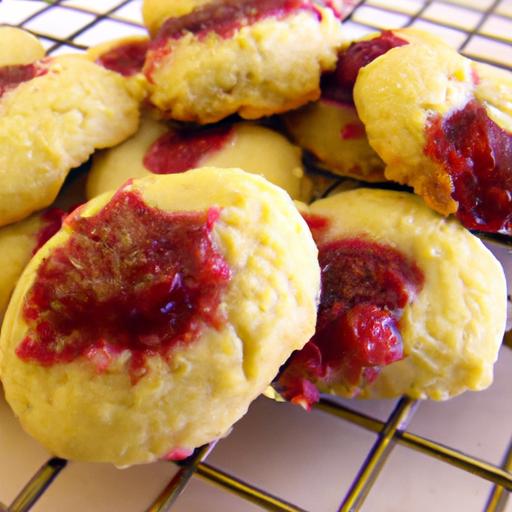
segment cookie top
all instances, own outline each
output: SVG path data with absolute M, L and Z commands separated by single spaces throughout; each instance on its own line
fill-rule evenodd
M 471 62 L 476 83 L 474 93 L 476 100 L 485 106 L 488 116 L 501 128 L 508 133 L 512 133 L 512 73 L 509 71 L 478 62 Z
M 160 27 L 167 19 L 180 17 L 189 14 L 193 11 L 209 4 L 215 3 L 215 1 L 209 0 L 143 0 L 142 12 L 144 23 L 152 35 L 155 35 Z M 316 2 L 330 8 L 341 19 L 349 12 L 351 8 L 345 0 L 328 0 Z M 218 4 L 224 3 L 217 0 Z M 288 2 L 290 5 L 294 2 Z
M 15 74 L 11 68 L 0 68 L 0 75 L 7 72 L 10 78 L 4 85 L 0 99 L 0 143 L 3 149 L 0 153 L 0 226 L 22 219 L 33 212 L 49 205 L 53 201 L 70 169 L 83 163 L 96 148 L 105 148 L 119 143 L 136 131 L 139 118 L 139 104 L 144 95 L 144 90 L 138 81 L 126 81 L 119 75 L 104 69 L 83 57 L 69 55 L 46 59 L 18 68 Z
M 168 19 L 172 17 L 178 17 L 186 15 L 198 8 L 212 2 L 212 0 L 143 0 L 142 12 L 144 23 L 150 33 L 154 36 L 162 24 Z
M 292 109 L 318 97 L 320 93 L 319 83 L 321 71 L 334 68 L 337 48 L 342 44 L 342 28 L 332 9 L 320 7 L 310 0 L 247 0 L 241 1 L 226 0 L 202 4 L 189 13 L 168 18 L 161 26 L 150 46 L 144 71 L 151 85 L 150 101 L 169 118 L 209 124 L 235 113 L 249 120 Z
M 114 190 L 131 178 L 137 178 L 152 174 L 169 174 L 186 171 L 200 166 L 233 167 L 241 168 L 248 172 L 262 175 L 273 183 L 285 189 L 294 199 L 309 200 L 311 187 L 302 166 L 300 149 L 290 144 L 286 138 L 271 129 L 249 123 L 238 123 L 202 129 L 179 130 L 145 116 L 137 134 L 119 146 L 95 155 L 87 184 L 88 197 L 91 198 L 104 192 Z
M 233 423 L 245 413 L 250 402 L 261 393 L 293 350 L 301 348 L 314 331 L 319 281 L 317 250 L 307 227 L 287 194 L 262 178 L 240 171 L 208 168 L 175 175 L 153 176 L 131 182 L 115 193 L 96 198 L 69 216 L 64 226 L 33 258 L 20 280 L 7 311 L 1 335 L 0 370 L 7 398 L 26 430 L 56 454 L 68 458 L 125 465 L 153 461 L 179 449 L 187 451 L 226 434 Z
M 33 255 L 59 230 L 66 215 L 79 205 L 85 202 L 85 184 L 84 175 L 80 175 L 67 182 L 51 207 L 16 223 L 0 228 L 0 267 L 2 271 L 0 275 L 0 327 L 11 295 L 20 276 Z
M 509 72 L 496 70 L 470 61 L 428 35 L 410 37 L 407 29 L 392 33 L 407 40 L 408 44 L 391 49 L 359 70 L 354 90 L 354 98 L 359 115 L 365 125 L 371 145 L 386 163 L 386 175 L 389 179 L 412 186 L 431 207 L 444 214 L 455 213 L 465 226 L 471 229 L 511 234 L 512 230 L 512 167 L 512 145 L 510 104 L 512 97 L 512 76 Z
M 291 359 L 278 383 L 285 394 L 291 389 L 291 398 L 301 403 L 315 398 L 315 390 L 308 387 L 308 381 L 320 390 L 344 396 L 358 396 L 368 398 L 390 398 L 405 394 L 415 398 L 447 399 L 468 390 L 482 390 L 491 384 L 495 362 L 504 332 L 506 316 L 506 283 L 501 265 L 479 240 L 454 220 L 442 218 L 412 194 L 372 189 L 359 189 L 338 194 L 303 208 L 318 245 L 322 277 L 322 291 L 316 334 L 308 345 Z
M 298 145 L 312 153 L 319 165 L 338 175 L 346 176 L 370 182 L 386 181 L 384 174 L 384 164 L 369 144 L 364 127 L 358 116 L 354 105 L 349 102 L 339 102 L 326 98 L 322 98 L 318 101 L 284 115 L 284 120 L 288 131 Z
M 18 65 L 27 65 L 45 57 L 45 49 L 36 37 L 24 30 L 15 27 L 5 26 L 0 26 L 0 67 Z
M 109 70 L 114 71 L 124 76 L 129 77 L 141 73 L 149 45 L 149 38 L 146 36 L 129 36 L 105 42 L 95 46 L 91 47 L 87 50 L 87 56 L 93 61 Z
M 18 279 L 31 257 L 38 243 L 38 234 L 44 226 L 44 221 L 40 215 L 34 215 L 20 222 L 0 228 L 0 265 L 3 270 L 0 276 L 0 326 L 11 294 Z

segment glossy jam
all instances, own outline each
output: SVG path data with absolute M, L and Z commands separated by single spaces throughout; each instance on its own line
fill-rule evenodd
M 17 348 L 17 356 L 26 361 L 33 361 L 45 366 L 69 362 L 81 357 L 89 359 L 99 373 L 106 371 L 123 350 L 131 353 L 129 371 L 134 383 L 147 372 L 147 357 L 158 355 L 166 359 L 177 344 L 188 344 L 196 339 L 205 325 L 218 328 L 224 320 L 218 308 L 222 294 L 230 278 L 230 268 L 216 248 L 211 236 L 212 229 L 219 215 L 218 208 L 204 212 L 182 212 L 170 213 L 148 206 L 138 193 L 121 189 L 97 215 L 83 218 L 75 211 L 65 222 L 74 231 L 66 243 L 52 252 L 39 266 L 35 281 L 26 298 L 23 314 L 29 328 L 27 336 Z
M 193 131 L 178 131 L 165 133 L 152 144 L 146 153 L 143 160 L 144 166 L 150 171 L 157 174 L 166 174 L 183 172 L 199 166 L 202 159 L 208 155 L 221 150 L 232 138 L 234 131 L 229 125 Z
M 393 48 L 408 44 L 408 42 L 396 36 L 390 31 L 384 31 L 377 37 L 370 40 L 353 43 L 345 50 L 340 52 L 335 72 L 325 75 L 322 80 L 322 97 L 342 103 L 348 103 L 353 102 L 352 93 L 355 82 L 360 69 L 370 63 L 378 57 L 386 53 Z
M 58 208 L 51 208 L 43 213 L 41 217 L 42 222 L 42 226 L 36 234 L 36 238 L 37 242 L 32 254 L 35 254 L 53 235 L 59 231 L 66 216 L 68 213 Z
M 281 19 L 300 10 L 307 10 L 317 12 L 313 2 L 306 0 L 224 0 L 216 2 L 208 3 L 184 16 L 168 19 L 162 26 L 157 36 L 157 40 L 177 39 L 187 32 L 203 36 L 208 33 L 213 32 L 224 38 L 229 38 L 242 27 L 251 25 L 265 18 L 273 17 Z
M 192 449 L 184 449 L 178 448 L 173 450 L 167 454 L 163 457 L 162 456 L 162 460 L 177 462 L 185 460 L 191 456 L 194 452 L 194 450 Z
M 201 39 L 212 32 L 223 38 L 231 38 L 237 30 L 271 17 L 282 19 L 298 11 L 311 11 L 319 19 L 318 9 L 312 0 L 223 0 L 209 3 L 197 8 L 188 14 L 180 17 L 170 18 L 163 24 L 151 44 L 145 71 L 150 80 L 157 62 L 170 53 L 166 43 L 173 39 L 180 39 L 184 34 L 189 33 L 195 34 Z
M 302 216 L 303 217 L 315 238 L 316 240 L 324 230 L 328 228 L 330 224 L 329 219 L 320 215 L 306 214 L 303 213 Z
M 360 387 L 375 380 L 381 368 L 403 358 L 403 347 L 399 329 L 399 322 L 404 308 L 422 288 L 424 280 L 423 274 L 417 266 L 392 247 L 362 239 L 344 239 L 319 245 L 319 258 L 322 280 L 322 290 L 315 335 L 303 350 L 293 355 L 279 379 L 277 386 L 285 398 L 309 408 L 319 397 L 311 386 L 320 380 L 327 384 L 331 382 L 342 383 L 350 393 L 357 394 Z
M 424 152 L 432 159 L 442 165 L 451 177 L 453 187 L 452 196 L 459 204 L 457 216 L 466 228 L 497 233 L 512 234 L 512 134 L 506 132 L 490 119 L 485 108 L 475 100 L 471 100 L 463 109 L 455 112 L 443 119 L 439 116 L 431 117 L 426 130 L 427 143 Z
M 47 73 L 47 70 L 38 64 L 30 64 L 26 65 L 15 65 L 0 67 L 0 98 L 8 91 L 15 88 L 20 84 Z
M 149 45 L 149 41 L 133 41 L 113 48 L 99 57 L 96 62 L 106 68 L 116 72 L 124 76 L 132 76 L 138 73 L 142 70 Z
M 340 136 L 342 140 L 349 140 L 360 139 L 366 137 L 366 132 L 363 124 L 359 122 L 360 123 L 352 122 L 354 123 L 349 123 L 344 126 L 340 132 Z

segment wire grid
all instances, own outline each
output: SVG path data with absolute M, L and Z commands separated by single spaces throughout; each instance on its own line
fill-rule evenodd
M 347 32 L 355 38 L 373 31 L 408 26 L 416 26 L 425 28 L 444 37 L 468 57 L 506 68 L 512 68 L 512 0 L 363 0 L 356 3 L 351 14 L 344 22 Z M 340 500 L 339 511 L 347 512 L 359 510 L 370 491 L 393 448 L 397 443 L 432 457 L 491 482 L 493 486 L 484 509 L 487 512 L 499 512 L 504 510 L 512 488 L 512 439 L 503 457 L 501 468 L 453 448 L 407 431 L 408 424 L 421 403 L 403 396 L 385 422 L 356 411 L 328 398 L 323 398 L 315 408 L 377 434 L 377 438 L 346 495 Z M 100 42 L 104 36 L 99 37 L 95 29 L 109 23 L 108 35 L 112 38 L 144 32 L 140 18 L 140 1 L 126 0 L 65 0 L 24 2 L 23 13 L 9 11 L 9 1 L 0 2 L 0 19 L 29 30 L 41 39 L 51 54 L 74 50 L 83 51 L 90 45 Z M 181 465 L 178 471 L 146 512 L 163 512 L 170 509 L 193 476 L 198 476 L 259 506 L 263 509 L 273 511 L 299 512 L 303 509 L 205 462 L 217 443 L 213 443 L 198 450 Z M 29 511 L 68 463 L 63 459 L 51 458 L 36 472 L 8 508 L 0 504 L 0 512 L 24 512 Z M 57 17 L 67 14 L 65 26 Z M 505 339 L 505 345 L 512 349 L 511 339 Z

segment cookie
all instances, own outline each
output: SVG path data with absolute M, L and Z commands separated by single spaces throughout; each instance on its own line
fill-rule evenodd
M 344 44 L 338 53 L 335 70 L 324 73 L 321 82 L 321 99 L 298 110 L 287 113 L 283 117 L 287 130 L 299 145 L 313 154 L 318 165 L 338 175 L 350 177 L 369 182 L 386 181 L 383 162 L 369 144 L 364 125 L 359 118 L 353 99 L 353 89 L 358 70 L 371 58 L 375 58 L 387 45 L 406 44 L 402 40 L 388 32 L 379 38 L 371 36 L 357 42 Z M 379 43 L 375 44 L 377 38 Z
M 455 219 L 445 219 L 427 207 L 419 197 L 407 193 L 372 189 L 360 189 L 340 193 L 302 208 L 319 248 L 319 259 L 322 272 L 322 292 L 315 335 L 303 350 L 293 355 L 275 385 L 284 397 L 307 407 L 317 400 L 319 391 L 347 397 L 392 398 L 405 394 L 415 398 L 447 399 L 468 390 L 481 390 L 491 385 L 494 365 L 502 341 L 506 318 L 506 284 L 502 267 L 487 248 Z
M 0 266 L 2 270 L 0 277 L 0 325 L 9 301 L 10 296 L 23 270 L 37 250 L 54 234 L 60 229 L 62 220 L 65 213 L 59 209 L 51 209 L 41 214 L 37 214 L 14 224 L 0 228 Z
M 144 95 L 144 90 L 138 81 L 128 81 L 80 56 L 69 55 L 46 59 L 27 65 L 0 68 L 0 222 L 0 226 L 22 219 L 35 211 L 50 205 L 55 198 L 69 170 L 85 162 L 95 149 L 117 145 L 136 131 L 139 119 L 139 104 Z
M 18 28 L 7 26 L 0 26 L 0 68 L 6 66 L 23 65 L 27 65 L 45 57 L 45 49 L 35 36 L 28 32 Z
M 213 2 L 211 0 L 143 0 L 142 12 L 144 23 L 150 33 L 154 36 L 163 23 L 168 19 L 184 16 L 201 7 Z M 335 13 L 338 18 L 342 19 L 350 13 L 352 7 L 351 3 L 344 0 L 324 0 L 317 3 L 330 8 Z
M 384 174 L 384 163 L 370 145 L 365 130 L 354 105 L 353 90 L 359 69 L 393 47 L 408 44 L 406 40 L 387 30 L 381 34 L 373 34 L 358 41 L 345 43 L 338 53 L 335 70 L 324 73 L 321 82 L 322 95 L 320 100 L 284 116 L 284 120 L 289 132 L 301 146 L 310 151 L 315 157 L 317 164 L 336 174 L 370 182 L 386 181 Z M 422 33 L 414 29 L 408 29 L 407 34 L 413 39 L 419 39 Z
M 180 17 L 188 14 L 194 10 L 212 2 L 212 0 L 182 0 L 178 1 L 174 0 L 143 0 L 142 13 L 144 24 L 152 36 L 155 36 L 159 28 L 167 19 Z
M 273 183 L 285 189 L 294 199 L 309 200 L 311 188 L 309 179 L 305 175 L 301 160 L 301 151 L 280 134 L 270 129 L 253 124 L 241 123 L 196 130 L 179 130 L 145 116 L 137 134 L 119 146 L 95 155 L 87 184 L 87 192 L 89 199 L 105 192 L 117 189 L 129 179 L 142 177 L 152 174 L 172 174 L 203 166 L 228 167 L 237 167 L 256 174 L 260 174 Z
M 374 182 L 386 181 L 384 174 L 384 164 L 369 144 L 364 127 L 358 116 L 354 105 L 350 101 L 344 102 L 335 101 L 329 98 L 321 98 L 320 100 L 288 113 L 283 116 L 284 121 L 288 132 L 298 145 L 313 154 L 317 164 L 335 174 L 355 178 L 363 181 Z
M 0 228 L 0 267 L 2 271 L 0 275 L 0 327 L 12 292 L 21 274 L 33 255 L 61 228 L 62 222 L 66 215 L 79 205 L 85 202 L 85 183 L 84 176 L 73 177 L 71 183 L 66 183 L 54 204 L 49 209 L 37 213 L 19 222 Z
M 273 378 L 293 350 L 301 348 L 314 332 L 320 280 L 316 247 L 307 226 L 287 194 L 261 177 L 235 170 L 206 168 L 180 174 L 152 176 L 128 183 L 116 193 L 99 196 L 68 216 L 63 228 L 39 250 L 21 276 L 5 317 L 0 340 L 0 373 L 8 401 L 25 429 L 56 455 L 76 460 L 108 462 L 124 466 L 182 454 L 226 434 Z
M 186 14 L 176 7 L 177 15 L 164 11 L 170 17 L 163 21 L 148 50 L 144 71 L 151 85 L 150 101 L 170 119 L 203 123 L 211 123 L 236 113 L 246 119 L 254 119 L 292 109 L 318 98 L 320 94 L 320 76 L 323 71 L 334 68 L 336 60 L 336 52 L 342 42 L 342 30 L 339 20 L 331 8 L 319 6 L 311 0 L 224 0 L 205 2 L 185 2 L 183 8 L 187 7 Z M 168 2 L 169 7 L 180 3 Z
M 408 43 L 391 49 L 360 69 L 354 88 L 354 99 L 360 117 L 366 128 L 370 143 L 386 164 L 386 178 L 411 186 L 433 208 L 444 215 L 455 214 L 466 227 L 474 230 L 508 234 L 512 233 L 512 120 L 510 105 L 512 100 L 512 75 L 507 71 L 496 70 L 473 62 L 427 35 L 410 40 L 408 31 L 403 30 L 393 32 Z

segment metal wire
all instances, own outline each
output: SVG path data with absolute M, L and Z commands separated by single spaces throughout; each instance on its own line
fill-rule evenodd
M 9 512 L 28 512 L 62 470 L 66 467 L 67 461 L 59 458 L 52 458 L 43 465 L 25 486 L 8 508 Z
M 467 36 L 465 40 L 459 47 L 459 51 L 463 52 L 467 46 L 471 39 L 479 30 L 484 24 L 500 4 L 501 0 L 495 0 L 490 7 L 483 15 L 475 26 L 472 31 L 468 32 Z
M 167 512 L 171 507 L 185 488 L 190 479 L 196 471 L 199 463 L 207 458 L 208 454 L 212 451 L 216 444 L 216 441 L 197 450 L 186 465 L 182 466 L 151 506 L 147 510 L 147 512 Z
M 417 403 L 409 398 L 402 398 L 383 427 L 378 439 L 370 451 L 367 458 L 356 477 L 348 493 L 339 508 L 339 512 L 354 512 L 359 510 L 371 489 L 389 455 L 397 440 L 396 437 L 397 431 L 406 428 L 408 422 L 414 413 Z
M 200 463 L 197 468 L 197 474 L 202 477 L 211 482 L 234 493 L 239 496 L 244 498 L 252 503 L 272 512 L 305 512 L 304 509 L 298 507 L 270 494 L 269 493 L 254 486 L 250 485 L 235 477 L 219 470 L 205 463 Z
M 506 488 L 499 485 L 495 485 L 491 493 L 488 501 L 485 508 L 485 512 L 500 512 L 504 511 L 509 495 L 506 491 L 507 488 L 510 493 L 512 490 L 512 485 Z M 504 458 L 503 465 L 503 469 L 507 471 L 512 471 L 512 440 L 507 452 Z
M 430 456 L 480 477 L 512 491 L 512 474 L 504 469 L 465 454 L 455 449 L 447 447 L 441 444 L 406 431 L 397 431 L 396 436 L 398 443 Z M 373 432 L 380 432 L 385 425 L 385 423 L 341 405 L 325 397 L 314 408 L 328 413 Z
M 503 512 L 512 487 L 512 441 L 504 457 L 502 467 L 498 467 L 449 447 L 406 431 L 406 426 L 419 404 L 407 398 L 402 398 L 386 422 L 381 421 L 343 406 L 330 399 L 322 399 L 315 409 L 320 412 L 328 413 L 379 435 L 338 510 L 343 512 L 359 510 L 395 444 L 400 444 L 492 482 L 494 486 L 485 507 L 485 512 Z M 269 511 L 301 512 L 305 510 L 204 462 L 208 455 L 214 448 L 215 442 L 198 450 L 178 471 L 146 512 L 164 512 L 169 511 L 192 477 L 196 475 Z M 85 7 L 64 5 L 61 0 L 53 0 L 19 24 L 31 32 L 52 42 L 49 53 L 64 45 L 83 50 L 87 47 L 75 41 L 77 37 L 106 18 L 129 26 L 140 27 L 137 23 L 117 17 L 116 11 L 130 3 L 130 0 L 120 0 L 117 5 L 103 13 L 99 14 Z M 487 10 L 481 10 L 470 5 L 463 8 L 483 15 L 472 30 L 462 30 L 459 25 L 449 19 L 432 21 L 425 14 L 433 0 L 425 0 L 414 14 L 410 15 L 392 5 L 373 7 L 385 12 L 408 15 L 408 26 L 422 18 L 438 26 L 465 33 L 466 37 L 459 49 L 465 53 L 473 37 L 478 36 L 490 41 L 512 43 L 512 34 L 506 35 L 482 33 L 481 29 L 491 15 L 504 21 L 512 21 L 512 17 L 495 11 L 500 1 L 495 0 Z M 56 6 L 60 8 L 94 15 L 94 19 L 66 38 L 55 37 L 51 34 L 40 34 L 24 25 Z M 66 466 L 66 461 L 54 457 L 44 464 L 25 486 L 9 507 L 0 504 L 0 512 L 28 512 L 55 479 Z M 472 58 L 503 67 L 508 67 L 491 55 L 484 57 L 469 54 Z M 357 25 L 377 30 L 381 28 L 358 20 Z M 355 2 L 354 12 L 367 5 L 366 0 Z M 498 244 L 510 245 L 510 240 L 497 237 Z M 436 0 L 436 3 L 455 5 L 448 0 Z M 506 346 L 512 348 L 511 336 L 505 339 Z

